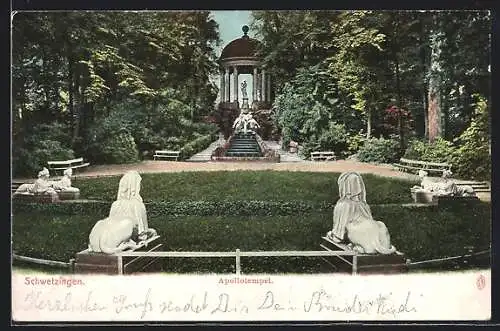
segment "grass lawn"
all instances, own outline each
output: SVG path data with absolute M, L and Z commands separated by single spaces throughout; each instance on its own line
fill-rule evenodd
M 176 173 L 142 174 L 142 183 L 141 194 L 145 202 L 178 201 L 228 201 L 249 200 L 272 201 L 303 201 L 315 203 L 332 202 L 338 200 L 338 190 L 337 179 L 340 174 L 336 173 L 293 172 L 287 171 L 218 171 L 216 172 L 184 172 Z M 416 183 L 401 179 L 394 179 L 367 174 L 363 174 L 363 178 L 367 188 L 367 200 L 369 204 L 400 203 L 406 203 L 411 202 L 410 188 Z M 95 178 L 76 178 L 72 185 L 80 189 L 82 198 L 109 201 L 115 201 L 120 176 Z
M 149 221 L 151 227 L 157 229 L 166 250 L 177 251 L 233 251 L 237 249 L 253 251 L 264 250 L 320 250 L 319 243 L 321 238 L 332 226 L 332 211 L 288 216 L 250 216 L 246 217 L 226 216 L 195 216 L 151 215 Z M 389 230 L 393 244 L 413 261 L 417 261 L 459 255 L 467 253 L 467 246 L 474 246 L 474 250 L 488 249 L 490 244 L 490 204 L 481 203 L 473 208 L 458 208 L 451 210 L 438 210 L 434 208 L 410 208 L 399 206 L 372 206 L 372 211 L 375 219 L 385 222 Z M 63 261 L 67 261 L 79 251 L 86 248 L 89 232 L 97 220 L 105 216 L 101 214 L 57 214 L 47 211 L 41 211 L 37 213 L 20 211 L 15 213 L 13 221 L 13 249 L 20 255 Z M 244 272 L 320 272 L 323 264 L 318 258 L 242 258 L 242 267 Z M 171 272 L 234 272 L 234 259 L 165 259 L 163 270 Z

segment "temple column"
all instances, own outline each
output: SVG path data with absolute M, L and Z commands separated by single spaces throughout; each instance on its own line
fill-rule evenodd
M 261 100 L 259 101 L 266 101 L 266 93 L 265 95 L 266 89 L 265 90 L 266 84 L 266 73 L 264 69 L 262 69 L 261 73 L 262 75 L 260 87 Z
M 225 100 L 226 102 L 230 102 L 230 82 L 229 71 L 227 67 L 225 69 Z
M 234 96 L 233 98 L 236 103 L 237 103 L 239 98 L 238 97 L 239 91 L 238 86 L 239 88 L 238 81 L 238 70 L 236 65 L 234 68 L 233 66 L 233 74 L 234 86 L 234 90 L 233 92 Z
M 258 74 L 257 69 L 255 66 L 253 69 L 252 85 L 253 87 L 252 91 L 253 93 L 253 100 L 251 101 L 256 102 L 257 100 L 257 86 Z
M 224 102 L 225 100 L 225 81 L 224 72 L 221 71 L 220 74 L 220 102 Z

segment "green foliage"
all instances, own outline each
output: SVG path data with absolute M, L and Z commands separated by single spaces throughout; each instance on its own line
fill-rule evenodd
M 101 161 L 127 158 L 133 150 L 119 152 L 123 156 L 112 156 L 105 146 L 98 146 L 112 140 L 109 144 L 115 147 L 131 143 L 126 139 L 111 138 L 122 128 L 127 129 L 141 152 L 161 148 L 179 149 L 186 143 L 196 138 L 195 133 L 208 134 L 202 124 L 197 125 L 199 118 L 211 112 L 218 91 L 209 78 L 217 71 L 215 48 L 219 42 L 218 26 L 208 11 L 170 12 L 66 12 L 62 13 L 34 12 L 16 14 L 13 23 L 13 88 L 13 135 L 18 136 L 22 132 L 27 139 L 33 134 L 31 123 L 49 123 L 55 119 L 71 126 L 73 131 L 62 140 L 54 140 L 69 143 L 79 153 L 84 152 L 82 156 Z M 25 142 L 20 138 L 14 142 L 14 154 L 19 154 L 17 150 L 26 149 Z
M 488 104 L 483 97 L 479 97 L 476 105 L 475 116 L 470 125 L 455 141 L 460 144 L 453 154 L 452 160 L 454 172 L 457 177 L 464 178 L 487 180 L 491 180 L 491 148 Z
M 40 124 L 36 125 L 32 128 L 33 132 L 24 142 L 23 147 L 13 150 L 13 158 L 12 163 L 14 175 L 33 176 L 37 174 L 43 167 L 47 167 L 47 161 L 67 160 L 75 158 L 74 152 L 67 144 L 68 130 L 67 126 L 58 122 L 54 122 L 50 124 Z
M 338 124 L 334 122 L 330 122 L 327 129 L 320 132 L 319 136 L 315 135 L 310 136 L 309 139 L 302 144 L 302 148 L 300 152 L 304 157 L 309 157 L 311 152 L 316 151 L 334 151 L 336 155 L 340 157 L 344 155 L 347 149 L 349 135 L 346 128 L 344 124 Z
M 98 156 L 98 160 L 102 160 L 103 163 L 112 164 L 133 163 L 138 162 L 138 150 L 136 145 L 134 139 L 131 134 L 124 130 L 122 130 L 104 141 L 100 144 L 100 148 Z
M 186 144 L 180 149 L 181 155 L 180 153 L 181 159 L 187 159 L 193 155 L 204 150 L 205 149 L 214 141 L 219 137 L 214 133 L 213 133 L 201 136 Z
M 348 145 L 347 150 L 350 155 L 355 154 L 357 153 L 359 149 L 363 146 L 366 140 L 366 135 L 361 131 L 358 133 L 354 133 L 349 136 L 348 141 Z
M 320 64 L 307 69 L 299 70 L 294 79 L 285 85 L 280 94 L 276 96 L 273 118 L 282 134 L 283 143 L 285 147 L 292 140 L 300 143 L 304 147 L 301 152 L 307 157 L 311 151 L 326 150 L 334 150 L 340 157 L 347 149 L 349 133 L 360 129 L 359 122 L 355 112 L 349 109 L 339 97 L 335 81 L 325 70 L 324 65 Z
M 357 157 L 361 162 L 380 163 L 391 163 L 396 161 L 400 158 L 401 154 L 400 147 L 398 140 L 391 138 L 387 139 L 381 138 L 374 138 L 366 139 L 362 147 L 358 150 Z
M 454 144 L 440 137 L 432 143 L 426 141 L 416 140 L 411 140 L 404 154 L 405 158 L 424 161 L 433 162 L 441 162 L 452 163 L 452 157 L 455 152 Z
M 237 248 L 246 251 L 273 250 L 318 250 L 318 239 L 325 234 L 332 226 L 331 210 L 297 215 L 279 216 L 175 216 L 171 214 L 154 212 L 147 207 L 149 224 L 162 236 L 160 240 L 164 245 L 164 250 L 177 251 L 233 251 Z M 476 250 L 488 249 L 490 244 L 491 206 L 487 204 L 480 204 L 472 208 L 441 211 L 434 208 L 411 208 L 400 206 L 372 206 L 373 218 L 384 222 L 390 230 L 392 244 L 413 261 L 418 261 L 467 254 L 466 246 L 474 246 Z M 13 223 L 13 249 L 20 255 L 63 261 L 67 261 L 88 245 L 88 234 L 97 220 L 106 217 L 108 211 L 71 214 L 58 213 L 54 210 L 37 210 L 37 217 L 33 217 L 33 212 L 15 211 Z M 320 272 L 324 264 L 323 260 L 311 258 L 247 258 L 243 266 L 243 272 Z M 224 259 L 162 259 L 163 271 L 170 272 L 234 272 L 234 260 Z

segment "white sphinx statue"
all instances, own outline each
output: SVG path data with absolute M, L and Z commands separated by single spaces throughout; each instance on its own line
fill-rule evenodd
M 384 223 L 373 219 L 370 208 L 366 201 L 366 192 L 364 183 L 362 177 L 357 172 L 346 172 L 341 174 L 338 180 L 339 192 L 340 197 L 334 208 L 333 215 L 333 229 L 327 233 L 327 237 L 333 241 L 338 243 L 347 242 L 348 247 L 361 254 L 392 254 L 396 252 L 396 248 L 391 245 L 390 236 L 388 231 Z
M 70 193 L 79 194 L 80 190 L 78 188 L 74 187 L 71 186 L 71 177 L 73 173 L 71 168 L 69 168 L 65 170 L 64 169 L 63 176 L 59 181 L 53 181 L 52 180 L 51 185 L 57 193 L 65 192 Z
M 37 180 L 33 183 L 26 183 L 19 186 L 13 195 L 20 195 L 18 194 L 29 195 L 55 195 L 57 194 L 55 190 L 52 186 L 52 182 L 48 180 L 50 176 L 48 169 L 44 167 L 41 171 L 39 171 Z
M 467 185 L 461 186 L 456 185 L 454 181 L 449 178 L 453 173 L 449 170 L 444 170 L 441 179 L 435 180 L 428 177 L 428 172 L 424 170 L 420 170 L 418 174 L 421 180 L 420 186 L 414 186 L 412 189 L 413 192 L 420 192 L 431 193 L 436 196 L 446 196 L 469 197 L 476 196 L 476 195 L 472 187 Z
M 89 238 L 89 251 L 110 254 L 120 252 L 129 248 L 133 249 L 138 247 L 146 240 L 156 234 L 156 230 L 148 227 L 146 209 L 140 194 L 141 177 L 137 171 L 129 171 L 120 180 L 117 198 L 113 203 L 108 217 L 97 222 L 92 229 Z

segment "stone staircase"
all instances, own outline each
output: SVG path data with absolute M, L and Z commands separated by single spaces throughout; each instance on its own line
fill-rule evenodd
M 234 135 L 231 141 L 230 146 L 225 153 L 225 156 L 232 157 L 262 157 L 263 155 L 259 145 L 253 133 L 239 133 Z
M 476 193 L 489 193 L 491 192 L 491 188 L 488 182 L 480 181 L 458 181 L 458 179 L 455 183 L 459 186 L 463 186 L 467 185 L 472 187 Z

